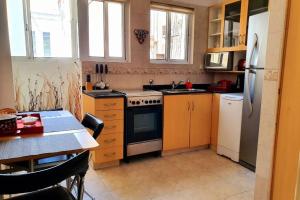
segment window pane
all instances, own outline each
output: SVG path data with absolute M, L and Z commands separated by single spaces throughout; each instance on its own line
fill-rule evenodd
M 186 59 L 187 35 L 187 19 L 188 15 L 187 14 L 171 12 L 170 14 L 171 20 L 171 24 L 170 53 L 170 59 L 175 59 L 182 60 Z
M 95 1 L 93 1 L 89 3 L 89 55 L 91 56 L 100 57 L 104 57 L 104 41 L 103 37 L 104 33 L 103 22 L 103 2 Z
M 109 47 L 109 57 L 122 57 L 123 55 L 123 11 L 123 7 L 121 3 L 109 2 L 108 3 L 108 27 Z
M 70 4 L 70 0 L 30 0 L 31 21 L 33 34 L 32 34 L 35 38 L 35 52 L 34 57 L 72 57 L 71 21 Z
M 7 0 L 7 7 L 8 19 L 9 35 L 11 54 L 13 56 L 26 56 L 26 48 L 25 31 L 24 24 L 23 1 L 21 0 Z
M 165 51 L 166 49 L 166 41 L 167 33 L 166 26 L 167 28 L 166 17 L 166 12 L 163 11 L 151 10 L 151 17 L 150 22 L 151 20 L 150 29 L 150 59 L 166 59 Z

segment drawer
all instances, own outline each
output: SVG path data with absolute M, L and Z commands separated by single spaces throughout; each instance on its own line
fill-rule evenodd
M 96 117 L 97 117 L 104 121 L 105 124 L 107 120 L 122 120 L 124 118 L 124 114 L 123 110 L 110 110 L 108 111 L 96 111 L 95 113 Z
M 107 99 L 96 99 L 95 103 L 95 107 L 96 111 L 101 110 L 123 110 L 124 108 L 124 102 L 123 98 L 112 98 Z
M 97 150 L 96 149 L 93 153 L 93 161 L 96 163 L 103 163 L 112 161 L 119 160 L 123 158 L 123 146 L 118 146 L 120 147 L 105 148 Z
M 98 139 L 97 140 L 100 145 L 99 144 L 100 148 L 100 149 L 104 148 L 120 146 L 123 146 L 123 135 L 125 134 L 121 133 L 118 133 L 114 134 L 108 134 L 100 135 L 100 138 Z
M 102 134 L 115 133 L 123 133 L 124 131 L 124 120 L 109 120 L 108 122 L 108 120 L 104 122 L 104 128 L 102 132 Z

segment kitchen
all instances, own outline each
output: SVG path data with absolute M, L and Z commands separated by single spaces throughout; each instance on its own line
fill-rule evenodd
M 91 172 L 90 178 L 95 184 L 90 190 L 98 195 L 98 189 L 94 186 L 104 184 L 103 188 L 108 188 L 107 181 L 95 180 L 97 176 L 104 178 L 108 175 L 114 176 L 122 171 L 136 168 L 144 162 L 155 167 L 166 161 L 180 159 L 205 157 L 209 160 L 219 160 L 214 164 L 237 167 L 237 171 L 242 170 L 244 175 L 251 177 L 243 182 L 248 190 L 235 191 L 229 193 L 222 191 L 215 193 L 222 196 L 210 196 L 211 200 L 218 197 L 223 198 L 238 195 L 249 195 L 244 198 L 262 199 L 256 191 L 261 189 L 254 187 L 255 174 L 229 160 L 219 156 L 214 152 L 218 148 L 220 124 L 219 120 L 223 93 L 243 93 L 244 75 L 243 67 L 258 64 L 249 62 L 249 58 L 257 55 L 257 48 L 253 48 L 255 52 L 246 51 L 249 43 L 245 37 L 249 33 L 248 14 L 244 14 L 253 4 L 245 5 L 245 1 L 231 1 L 210 7 L 213 3 L 205 4 L 205 1 L 196 6 L 191 3 L 167 1 L 152 2 L 148 1 L 132 1 L 128 3 L 102 4 L 97 1 L 87 4 L 87 1 L 77 1 L 81 12 L 78 12 L 79 52 L 81 62 L 61 64 L 57 59 L 51 63 L 40 60 L 32 61 L 12 59 L 15 80 L 15 84 L 33 85 L 26 82 L 31 72 L 41 74 L 53 65 L 62 67 L 49 69 L 49 73 L 53 76 L 58 73 L 69 78 L 63 70 L 76 71 L 75 76 L 82 78 L 82 84 L 89 90 L 96 82 L 99 89 L 107 86 L 108 90 L 83 92 L 83 113 L 88 112 L 104 120 L 105 126 L 99 141 L 100 149 L 94 152 L 92 162 L 93 169 L 99 169 Z M 89 20 L 101 17 L 95 11 L 90 19 L 87 12 L 99 7 L 105 10 L 114 9 L 121 11 L 115 20 L 116 27 L 112 30 L 108 29 L 104 35 L 105 39 L 104 46 L 108 48 L 102 53 L 96 45 L 98 29 L 89 28 Z M 178 21 L 182 17 L 186 17 L 185 32 L 180 32 L 182 39 L 177 45 L 186 46 L 184 51 L 176 52 L 169 48 L 173 29 L 166 28 L 174 23 L 173 18 Z M 230 26 L 225 19 L 233 16 L 222 15 L 222 9 L 236 9 L 236 2 L 240 7 L 241 12 L 239 30 L 233 34 L 229 31 L 222 33 L 224 27 Z M 227 65 L 224 70 L 212 70 L 203 61 L 203 57 L 210 58 L 218 52 L 226 52 L 226 48 L 229 53 L 221 57 L 228 56 Z M 107 35 L 111 31 L 112 38 L 122 43 L 115 42 L 123 50 L 114 52 L 118 56 L 109 58 L 110 39 Z M 149 157 L 136 161 L 128 160 L 128 164 L 119 161 L 137 155 L 150 152 L 159 152 L 159 157 Z M 26 107 L 27 99 L 19 94 L 18 105 L 19 110 L 30 110 Z M 124 193 L 133 199 L 136 192 L 126 184 Z M 103 190 L 104 195 L 96 198 L 113 199 L 112 194 L 107 190 Z M 252 8 L 251 12 L 263 12 L 268 3 L 263 2 L 257 10 Z M 160 26 L 165 28 L 164 38 L 159 38 L 160 32 L 153 33 Z M 77 92 L 74 98 L 75 103 L 67 104 L 70 111 L 76 110 Z M 242 124 L 242 117 L 227 123 L 235 125 Z M 210 14 L 216 8 L 221 9 L 219 17 L 215 17 Z M 104 18 L 104 28 L 112 20 L 109 15 Z M 246 167 L 253 171 L 255 167 L 255 162 Z M 106 177 L 112 183 L 118 186 L 117 180 Z M 25 86 L 20 85 L 19 90 L 26 94 Z M 259 40 L 259 48 L 263 45 L 266 40 Z M 147 130 L 143 133 L 133 133 L 137 130 Z M 138 199 L 143 199 L 142 194 L 136 194 Z M 234 24 L 232 32 L 237 31 L 234 20 Z M 220 28 L 221 33 L 211 30 Z M 259 125 L 255 124 L 257 136 Z M 38 76 L 31 79 L 40 81 Z M 267 32 L 266 24 L 261 24 Z M 161 52 L 159 45 L 165 46 Z M 242 109 L 240 105 L 239 111 L 241 117 Z M 110 88 L 119 92 L 110 92 Z M 85 42 L 94 37 L 92 42 Z M 221 81 L 220 85 L 212 84 Z M 260 148 L 256 137 L 256 145 Z M 230 157 L 226 153 L 217 152 Z M 269 6 L 270 14 L 273 7 Z M 125 34 L 120 36 L 122 29 Z M 221 40 L 232 37 L 224 42 Z M 206 150 L 209 146 L 213 151 Z M 176 16 L 171 13 L 181 13 Z M 181 59 L 171 59 L 177 56 Z M 190 87 L 192 82 L 192 89 L 184 89 Z M 135 119 L 139 123 L 132 123 Z M 235 143 L 238 139 L 234 135 Z M 240 151 L 238 146 L 235 151 Z

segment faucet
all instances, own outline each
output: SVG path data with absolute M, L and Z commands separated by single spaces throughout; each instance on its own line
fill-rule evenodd
M 177 88 L 180 84 L 184 82 L 182 79 L 181 81 L 179 81 L 176 85 L 175 81 L 172 81 L 171 86 L 172 84 L 172 88 L 173 90 Z

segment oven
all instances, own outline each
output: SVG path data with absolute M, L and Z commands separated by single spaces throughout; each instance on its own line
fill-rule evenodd
M 127 105 L 125 117 L 125 152 L 124 150 L 125 157 L 137 155 L 147 153 L 154 152 L 158 152 L 162 150 L 162 96 L 145 96 L 141 97 L 127 97 Z
M 161 105 L 157 105 L 155 106 L 132 107 L 127 109 L 127 115 L 126 117 L 127 121 L 126 126 L 127 124 L 127 135 L 126 137 L 129 144 L 158 139 L 162 139 L 162 107 Z

